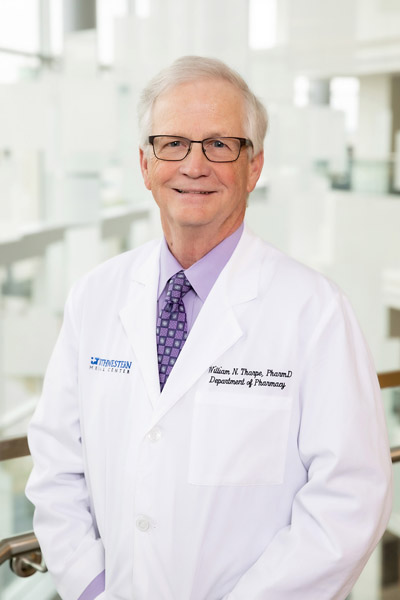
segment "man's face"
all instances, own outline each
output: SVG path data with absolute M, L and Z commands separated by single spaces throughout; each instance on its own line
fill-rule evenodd
M 147 153 L 140 152 L 141 167 L 146 187 L 151 190 L 160 210 L 162 225 L 168 240 L 169 232 L 184 228 L 188 231 L 199 227 L 221 239 L 225 238 L 236 229 L 243 220 L 248 195 L 254 188 L 260 174 L 263 162 L 262 153 L 250 160 L 247 151 L 243 147 L 237 161 L 230 163 L 211 163 L 204 155 L 200 144 L 193 144 L 191 151 L 184 160 L 169 162 L 156 159 L 151 147 Z M 152 135 L 175 135 L 197 140 L 218 136 L 245 137 L 243 102 L 239 93 L 232 85 L 225 81 L 200 79 L 194 82 L 180 84 L 158 97 L 153 109 Z

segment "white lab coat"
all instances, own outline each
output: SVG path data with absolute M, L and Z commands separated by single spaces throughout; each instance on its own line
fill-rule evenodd
M 379 390 L 370 356 L 347 300 L 332 282 L 280 253 L 245 229 L 239 244 L 207 298 L 161 395 L 159 391 L 155 333 L 160 244 L 154 242 L 115 258 L 98 267 L 75 286 L 67 302 L 63 327 L 49 366 L 41 400 L 29 431 L 29 441 L 35 465 L 26 493 L 36 506 L 35 529 L 63 600 L 76 600 L 88 583 L 105 568 L 107 600 L 338 600 L 346 597 L 385 528 L 391 507 L 391 464 Z

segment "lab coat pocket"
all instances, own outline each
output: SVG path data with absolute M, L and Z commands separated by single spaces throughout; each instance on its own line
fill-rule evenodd
M 291 410 L 291 398 L 287 397 L 219 393 L 211 395 L 198 395 L 195 400 L 191 436 L 188 482 L 197 485 L 255 485 L 278 484 L 282 482 L 285 464 L 286 452 Z

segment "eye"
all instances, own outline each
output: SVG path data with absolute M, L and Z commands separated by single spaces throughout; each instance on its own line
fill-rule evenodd
M 174 137 L 159 137 L 160 141 L 162 144 L 161 151 L 169 151 L 187 149 L 190 142 L 184 138 Z
M 227 146 L 222 140 L 218 139 L 215 139 L 210 141 L 210 146 L 212 146 L 214 148 L 218 148 L 223 149 L 221 148 L 226 148 Z

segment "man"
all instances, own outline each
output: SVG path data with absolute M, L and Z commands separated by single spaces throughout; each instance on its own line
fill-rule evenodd
M 390 510 L 391 466 L 378 386 L 371 360 L 348 302 L 335 285 L 261 241 L 242 225 L 247 201 L 263 166 L 262 144 L 266 128 L 266 112 L 238 75 L 219 61 L 186 56 L 158 75 L 143 92 L 139 113 L 142 132 L 140 160 L 144 181 L 158 205 L 165 238 L 107 261 L 75 285 L 66 304 L 64 324 L 47 373 L 42 399 L 30 428 L 29 439 L 35 465 L 28 487 L 28 496 L 36 506 L 35 529 L 62 599 L 155 600 L 344 600 L 385 528 Z

